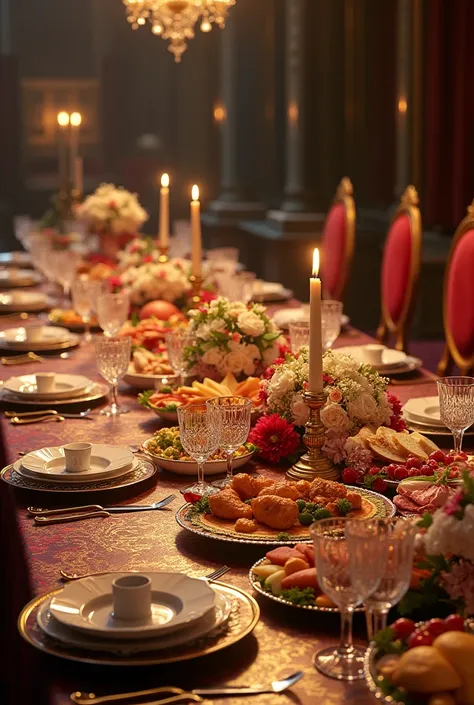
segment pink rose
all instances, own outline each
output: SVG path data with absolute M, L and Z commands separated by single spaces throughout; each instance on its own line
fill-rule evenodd
M 242 337 L 238 332 L 234 332 L 232 335 L 232 341 L 239 343 Z
M 338 388 L 334 388 L 330 391 L 329 396 L 329 400 L 334 403 L 339 403 L 342 399 L 342 394 Z

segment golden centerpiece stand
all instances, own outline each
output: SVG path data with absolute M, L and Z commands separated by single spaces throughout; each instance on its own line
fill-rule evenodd
M 169 261 L 168 252 L 168 246 L 161 246 L 160 244 L 159 248 L 160 252 L 160 257 L 159 255 L 158 261 L 160 264 L 164 264 L 168 262 Z
M 320 411 L 327 399 L 325 393 L 304 392 L 303 398 L 309 409 L 309 417 L 305 427 L 305 433 L 303 437 L 303 441 L 308 450 L 286 473 L 287 477 L 293 480 L 304 480 L 311 481 L 318 477 L 330 480 L 338 480 L 340 473 L 330 460 L 322 454 L 321 449 L 325 441 L 325 428 L 320 419 Z
M 194 275 L 190 275 L 189 280 L 193 289 L 193 294 L 190 300 L 190 304 L 191 308 L 198 308 L 201 302 L 201 292 L 203 280 L 203 276 Z

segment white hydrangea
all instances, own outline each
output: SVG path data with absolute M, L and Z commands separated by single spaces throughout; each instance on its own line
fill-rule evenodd
M 433 522 L 424 537 L 425 550 L 428 555 L 434 555 L 441 554 L 446 556 L 451 555 L 458 555 L 474 562 L 474 543 L 472 539 L 474 532 L 474 505 L 471 504 L 466 506 L 462 520 L 457 519 L 455 516 L 446 514 L 443 509 L 438 509 L 433 516 Z
M 93 194 L 89 195 L 77 209 L 76 214 L 77 218 L 91 229 L 96 231 L 120 234 L 131 234 L 137 232 L 149 216 L 139 203 L 137 195 L 112 184 L 101 184 Z

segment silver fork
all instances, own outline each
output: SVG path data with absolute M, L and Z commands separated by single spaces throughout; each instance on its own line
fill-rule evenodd
M 61 569 L 60 570 L 60 574 L 62 579 L 68 582 L 71 581 L 78 580 L 83 578 L 101 575 L 111 572 L 110 570 L 106 571 L 91 573 L 80 574 L 74 573 L 69 573 Z M 217 580 L 229 571 L 230 569 L 228 566 L 224 565 L 207 575 L 202 578 L 208 580 Z M 135 572 L 140 572 L 138 571 L 132 571 Z
M 30 515 L 34 515 L 34 522 L 41 525 L 80 520 L 85 518 L 108 517 L 113 513 L 124 513 L 159 510 L 163 509 L 175 499 L 177 495 L 170 495 L 150 505 L 122 505 L 111 507 L 104 507 L 100 505 L 86 505 L 75 507 L 49 510 L 40 508 L 30 507 L 27 510 Z
M 55 416 L 60 415 L 65 418 L 76 419 L 83 419 L 88 418 L 92 410 L 90 408 L 81 412 L 73 413 L 59 413 L 58 411 L 51 409 L 27 412 L 5 411 L 3 415 L 7 418 L 25 418 L 37 416 L 43 416 L 50 415 Z M 94 420 L 91 416 L 89 420 Z

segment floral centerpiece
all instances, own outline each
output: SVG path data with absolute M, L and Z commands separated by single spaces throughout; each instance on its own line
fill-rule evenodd
M 280 344 L 286 343 L 280 331 L 272 319 L 267 315 L 265 307 L 259 304 L 245 304 L 241 302 L 230 302 L 226 297 L 220 297 L 189 312 L 190 320 L 189 332 L 195 339 L 195 344 L 187 349 L 188 372 L 203 377 L 222 379 L 228 373 L 233 373 L 236 377 L 258 375 L 262 374 L 278 355 L 280 350 Z
M 370 451 L 350 442 L 352 437 L 365 425 L 376 427 L 383 425 L 401 429 L 399 401 L 387 392 L 388 379 L 382 377 L 369 365 L 360 363 L 350 356 L 327 351 L 323 357 L 323 381 L 327 401 L 320 413 L 321 420 L 326 429 L 326 439 L 321 451 L 336 464 L 348 464 L 362 470 L 367 469 L 373 461 Z M 308 417 L 308 408 L 303 399 L 303 394 L 306 389 L 309 371 L 309 353 L 307 347 L 303 347 L 298 354 L 287 353 L 284 358 L 276 360 L 268 370 L 261 384 L 261 398 L 269 415 L 276 415 L 285 420 L 289 428 L 302 431 Z M 263 417 L 257 424 L 252 434 L 252 442 L 262 448 L 261 432 L 269 422 Z M 287 456 L 284 451 L 278 459 L 278 439 L 271 454 L 273 462 Z M 270 460 L 268 452 L 264 457 Z
M 146 264 L 158 263 L 161 253 L 152 237 L 134 237 L 118 254 L 118 270 L 124 271 L 132 267 L 139 267 Z

